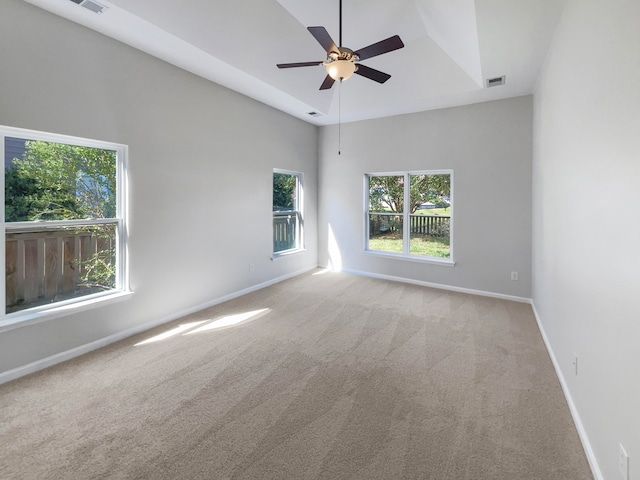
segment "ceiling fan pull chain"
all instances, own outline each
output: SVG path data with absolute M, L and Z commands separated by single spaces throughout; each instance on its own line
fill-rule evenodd
M 339 132 L 339 144 L 338 155 L 341 155 L 341 95 L 342 83 L 342 79 L 340 79 L 338 90 L 339 104 L 339 121 L 338 126 Z

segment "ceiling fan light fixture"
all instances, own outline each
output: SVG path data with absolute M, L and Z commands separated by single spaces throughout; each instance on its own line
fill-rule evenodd
M 350 60 L 336 60 L 326 64 L 326 69 L 329 76 L 335 80 L 346 80 L 350 78 L 356 70 L 356 66 L 354 62 Z

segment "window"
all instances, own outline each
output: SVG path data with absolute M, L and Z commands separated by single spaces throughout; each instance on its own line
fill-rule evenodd
M 3 184 L 5 202 L 3 226 L 5 238 L 3 259 L 5 266 L 3 311 L 5 315 L 21 312 L 25 314 L 47 312 L 52 308 L 105 297 L 126 291 L 125 258 L 124 173 L 126 146 L 6 127 L 0 127 L 0 139 L 5 163 Z
M 274 254 L 281 254 L 294 252 L 303 249 L 302 235 L 303 231 L 302 200 L 302 173 L 290 172 L 276 169 L 273 173 L 273 250 Z
M 449 263 L 452 257 L 451 246 L 451 223 L 453 206 L 452 187 L 453 172 L 449 171 L 427 171 L 423 172 L 407 172 L 372 174 L 365 175 L 366 207 L 366 250 L 370 252 L 393 254 L 415 259 L 429 259 Z

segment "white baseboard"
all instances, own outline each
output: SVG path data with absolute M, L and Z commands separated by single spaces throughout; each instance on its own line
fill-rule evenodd
M 539 316 L 533 300 L 531 304 L 533 312 L 547 350 L 562 388 L 565 397 L 578 432 L 581 441 L 589 464 L 593 473 L 595 480 L 605 480 L 603 475 L 600 469 L 587 434 L 571 395 L 570 390 L 554 353 Z
M 138 326 L 119 332 L 89 343 L 36 361 L 29 364 L 0 373 L 0 384 L 2 384 L 74 358 L 151 329 L 196 312 L 281 282 L 316 269 L 317 265 L 291 273 L 206 302 Z
M 531 304 L 531 299 L 529 298 L 484 291 L 458 287 L 411 279 L 380 274 L 347 269 L 343 269 L 342 272 L 363 276 L 397 282 L 413 284 L 433 288 L 469 294 L 507 300 L 523 303 Z

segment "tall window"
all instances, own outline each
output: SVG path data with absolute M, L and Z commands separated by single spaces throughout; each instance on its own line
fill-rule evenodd
M 453 206 L 452 187 L 453 172 L 449 171 L 427 171 L 423 172 L 406 172 L 365 175 L 366 203 L 366 250 L 373 252 L 381 252 L 415 258 L 425 258 L 451 260 L 451 223 Z
M 303 248 L 302 233 L 303 227 L 302 214 L 302 174 L 300 173 L 274 169 L 273 178 L 273 252 L 279 254 L 294 252 Z
M 126 289 L 125 264 L 124 179 L 125 146 L 0 126 L 0 136 L 5 164 L 3 185 L 5 202 L 3 227 L 5 243 L 4 313 L 9 314 L 21 311 L 45 311 L 53 307 L 101 297 Z

